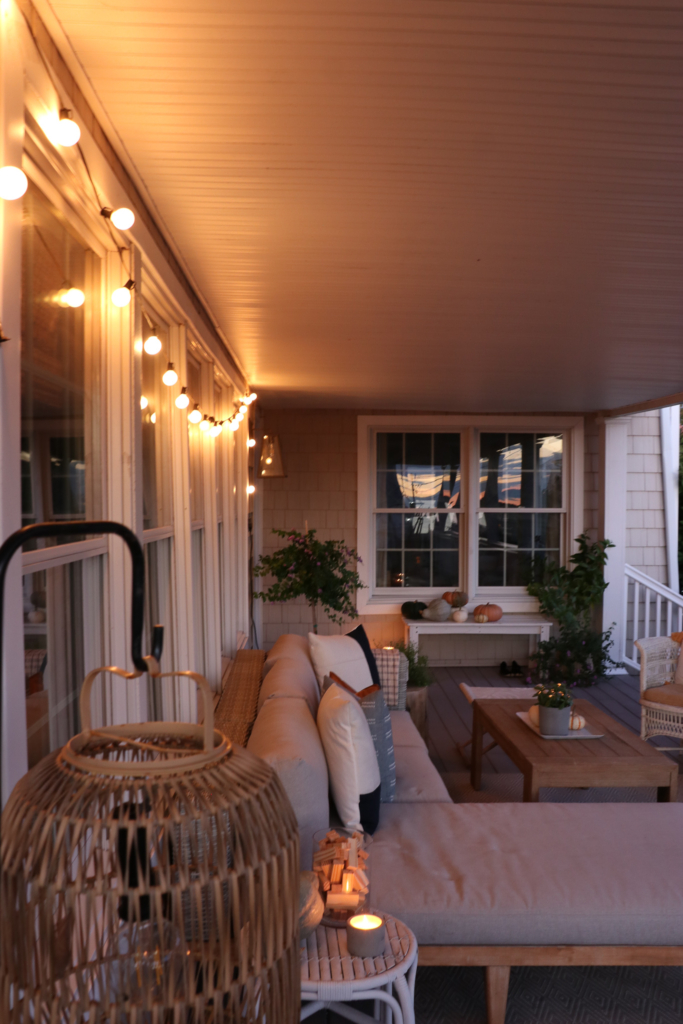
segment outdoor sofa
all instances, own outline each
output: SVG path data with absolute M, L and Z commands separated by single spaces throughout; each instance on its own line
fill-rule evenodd
M 511 965 L 683 965 L 683 805 L 644 803 L 602 804 L 454 804 L 407 711 L 391 711 L 397 773 L 396 802 L 382 805 L 379 826 L 373 838 L 370 881 L 372 905 L 403 920 L 418 937 L 420 965 L 477 965 L 485 967 L 489 1024 L 503 1024 Z M 315 721 L 318 691 L 305 639 L 290 635 L 281 637 L 268 656 L 248 748 L 273 766 L 285 786 L 300 825 L 302 869 L 310 868 L 313 832 L 330 826 L 330 809 L 327 765 Z

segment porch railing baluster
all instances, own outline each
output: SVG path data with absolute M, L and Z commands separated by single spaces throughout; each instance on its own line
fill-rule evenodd
M 625 604 L 623 642 L 623 650 L 617 653 L 618 659 L 635 669 L 639 669 L 639 654 L 635 645 L 637 639 L 660 635 L 665 630 L 666 635 L 670 635 L 675 622 L 677 631 L 683 630 L 683 595 L 679 594 L 630 565 L 625 566 Z M 628 605 L 632 586 L 632 606 Z M 629 606 L 632 612 L 629 617 Z

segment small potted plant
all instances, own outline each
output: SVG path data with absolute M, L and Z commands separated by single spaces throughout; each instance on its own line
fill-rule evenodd
M 536 694 L 538 706 L 538 723 L 541 736 L 566 736 L 569 732 L 573 699 L 566 682 L 548 683 L 549 684 L 539 683 L 536 687 Z

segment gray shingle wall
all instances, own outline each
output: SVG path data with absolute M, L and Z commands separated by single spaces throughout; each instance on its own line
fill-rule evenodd
M 627 562 L 662 583 L 667 584 L 667 567 L 660 429 L 660 413 L 656 410 L 635 415 L 631 418 L 628 431 L 627 475 L 627 545 L 626 558 Z

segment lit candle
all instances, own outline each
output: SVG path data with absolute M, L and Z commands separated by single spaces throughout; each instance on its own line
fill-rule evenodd
M 385 945 L 385 927 L 383 919 L 377 915 L 371 914 L 361 914 L 350 918 L 347 924 L 347 941 L 348 951 L 351 956 L 366 957 L 375 957 L 383 954 Z

